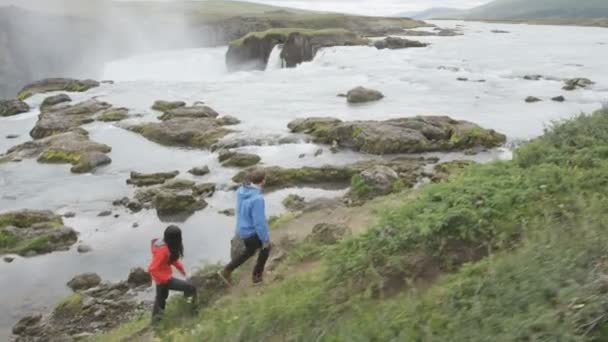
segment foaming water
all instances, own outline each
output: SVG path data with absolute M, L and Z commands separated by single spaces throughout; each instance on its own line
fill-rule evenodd
M 75 274 L 94 271 L 107 280 L 125 279 L 130 268 L 147 264 L 149 239 L 160 235 L 167 223 L 160 222 L 153 210 L 133 214 L 121 209 L 113 209 L 119 217 L 97 218 L 99 211 L 111 209 L 112 199 L 133 195 L 134 189 L 124 184 L 131 171 L 149 172 L 179 170 L 182 178 L 225 184 L 239 170 L 220 167 L 216 153 L 160 146 L 120 127 L 139 121 L 155 121 L 157 114 L 149 108 L 155 100 L 203 101 L 224 115 L 232 115 L 241 119 L 236 137 L 273 138 L 290 135 L 286 124 L 295 118 L 311 116 L 331 116 L 346 120 L 383 119 L 405 116 L 441 114 L 472 121 L 507 134 L 510 140 L 517 141 L 538 136 L 549 122 L 596 109 L 608 98 L 608 74 L 604 58 L 608 53 L 606 29 L 589 28 L 442 22 L 441 26 L 464 25 L 464 37 L 413 37 L 432 44 L 426 49 L 380 50 L 368 47 L 323 48 L 313 61 L 292 69 L 279 69 L 280 49 L 273 51 L 267 71 L 227 73 L 224 61 L 225 48 L 202 49 L 162 52 L 115 61 L 106 65 L 103 78 L 116 81 L 113 85 L 105 84 L 86 93 L 69 94 L 76 102 L 95 96 L 143 116 L 119 124 L 97 123 L 84 126 L 94 140 L 111 146 L 113 163 L 89 175 L 72 175 L 68 166 L 38 164 L 32 159 L 0 166 L 0 211 L 23 208 L 55 210 L 60 213 L 74 211 L 78 216 L 65 222 L 79 231 L 81 240 L 94 248 L 91 253 L 80 255 L 73 250 L 32 258 L 18 258 L 11 264 L 0 262 L 3 309 L 0 313 L 0 337 L 7 337 L 11 326 L 20 316 L 52 305 L 70 291 L 64 285 Z M 235 221 L 216 212 L 233 206 L 234 193 L 219 191 L 210 200 L 209 207 L 179 224 L 184 230 L 187 264 L 190 268 L 226 260 Z M 330 164 L 341 165 L 372 157 L 349 151 L 333 154 L 324 146 L 301 142 L 287 145 L 243 147 L 239 150 L 260 154 L 263 164 L 294 167 Z M 28 113 L 0 120 L 0 151 L 29 140 L 28 132 L 35 124 L 39 111 L 34 109 Z M 343 192 L 309 189 L 289 189 L 268 194 L 268 215 L 284 212 L 280 202 L 287 194 L 295 192 L 308 198 L 340 196 Z M 336 95 L 359 85 L 378 89 L 387 96 L 377 103 L 352 106 Z M 564 92 L 560 78 L 588 77 L 597 83 L 590 89 Z M 186 172 L 190 167 L 208 165 L 212 171 L 210 175 L 195 178 Z M 481 160 L 508 158 L 509 151 L 500 150 L 476 157 Z M 541 74 L 553 79 L 537 81 L 524 81 L 522 75 Z M 523 99 L 530 95 L 542 98 L 543 102 L 528 105 Z M 27 100 L 36 109 L 45 96 L 37 95 Z M 563 94 L 568 101 L 558 104 L 548 99 Z M 460 154 L 438 155 L 446 159 L 463 158 Z M 7 134 L 20 134 L 16 140 L 3 139 Z M 509 34 L 492 34 L 493 29 L 508 30 Z M 319 147 L 324 149 L 323 155 L 314 156 Z M 456 81 L 460 77 L 468 78 L 468 82 Z

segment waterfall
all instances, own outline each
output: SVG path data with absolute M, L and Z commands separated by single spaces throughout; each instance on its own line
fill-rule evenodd
M 266 70 L 275 70 L 283 68 L 284 64 L 284 62 L 282 58 L 281 59 L 281 54 L 283 46 L 282 44 L 278 44 L 272 50 L 267 63 Z

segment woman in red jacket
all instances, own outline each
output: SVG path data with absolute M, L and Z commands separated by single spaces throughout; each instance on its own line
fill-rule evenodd
M 184 255 L 183 251 L 182 236 L 180 228 L 171 224 L 165 231 L 163 240 L 155 239 L 151 241 L 151 247 L 152 259 L 148 268 L 149 273 L 156 284 L 156 295 L 152 317 L 154 322 L 159 319 L 165 307 L 170 290 L 183 292 L 186 297 L 192 297 L 193 304 L 196 304 L 196 288 L 191 284 L 185 281 L 172 277 L 172 265 L 186 278 L 186 273 L 182 264 L 179 259 Z

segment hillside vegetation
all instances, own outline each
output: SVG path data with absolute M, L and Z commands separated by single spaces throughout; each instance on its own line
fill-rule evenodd
M 379 223 L 367 231 L 331 247 L 315 246 L 297 247 L 299 258 L 288 258 L 287 264 L 307 263 L 308 267 L 288 268 L 283 280 L 276 280 L 254 293 L 230 293 L 202 309 L 199 317 L 189 318 L 183 312 L 181 300 L 174 300 L 163 324 L 155 333 L 162 341 L 539 341 L 605 341 L 608 337 L 608 253 L 608 111 L 604 110 L 557 124 L 542 136 L 517 150 L 513 161 L 476 165 L 442 183 L 431 185 L 390 198 L 390 204 L 378 213 Z M 142 320 L 122 329 L 121 334 L 132 334 L 144 325 Z
M 466 17 L 473 19 L 484 19 L 515 20 L 569 18 L 593 18 L 608 17 L 608 2 L 604 0 L 586 0 L 582 1 L 562 0 L 537 0 L 533 1 L 523 0 L 497 0 L 487 4 L 475 8 L 468 13 Z

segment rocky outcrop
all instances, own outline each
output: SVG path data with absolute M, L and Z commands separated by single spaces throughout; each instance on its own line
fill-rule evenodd
M 94 142 L 89 139 L 88 132 L 81 128 L 76 128 L 68 132 L 50 136 L 49 137 L 28 142 L 16 146 L 9 149 L 5 158 L 9 160 L 16 160 L 26 158 L 37 158 L 38 162 L 42 163 L 65 164 L 73 164 L 71 171 L 75 173 L 84 173 L 93 171 L 96 168 L 111 163 L 111 159 L 105 155 L 111 151 L 111 147 L 104 144 Z
M 361 103 L 379 101 L 385 96 L 379 91 L 362 87 L 356 87 L 356 88 L 349 90 L 346 96 L 348 102 L 354 104 Z
M 427 43 L 423 43 L 418 41 L 410 40 L 398 37 L 388 37 L 384 39 L 374 42 L 374 46 L 379 50 L 386 49 L 395 49 L 414 48 L 427 47 L 428 45 Z
M 287 136 L 275 135 L 262 137 L 252 137 L 232 136 L 222 139 L 211 146 L 211 151 L 216 151 L 227 150 L 247 146 L 272 146 L 286 144 L 293 144 L 303 142 L 303 139 L 291 135 Z
M 470 122 L 454 120 L 446 116 L 420 116 L 380 121 L 363 121 L 343 122 L 339 120 L 330 118 L 318 118 L 298 119 L 291 122 L 288 126 L 292 132 L 309 134 L 313 136 L 315 141 L 319 143 L 331 144 L 335 142 L 337 145 L 372 154 L 417 153 L 423 152 L 463 150 L 476 147 L 498 147 L 506 141 L 505 136 L 492 130 L 488 130 Z
M 174 171 L 170 172 L 147 173 L 131 172 L 130 177 L 126 182 L 127 184 L 134 185 L 138 187 L 148 186 L 155 185 L 164 184 L 168 180 L 175 178 L 179 175 L 179 171 Z
M 69 131 L 71 129 L 87 123 L 93 122 L 96 115 L 104 112 L 112 107 L 109 103 L 99 101 L 92 99 L 73 105 L 56 107 L 52 107 L 42 111 L 34 128 L 31 130 L 30 135 L 35 139 L 41 139 L 53 135 Z
M 127 280 L 127 284 L 132 287 L 146 287 L 151 285 L 152 280 L 150 274 L 146 272 L 143 268 L 139 267 L 137 268 L 131 269 Z
M 169 120 L 158 123 L 146 123 L 130 127 L 129 130 L 140 134 L 150 140 L 166 146 L 179 146 L 206 149 L 210 147 L 232 131 L 222 126 L 216 119 L 210 118 L 174 118 Z
M 28 112 L 30 108 L 29 108 L 28 104 L 20 100 L 0 100 L 0 117 L 12 116 L 23 113 Z
M 93 273 L 75 277 L 78 281 L 78 286 L 74 287 L 74 293 L 62 299 L 51 312 L 45 315 L 36 314 L 22 318 L 13 328 L 12 332 L 17 336 L 15 341 L 20 342 L 43 341 L 66 341 L 83 340 L 110 329 L 141 315 L 150 308 L 138 300 L 138 293 L 134 290 L 132 285 L 125 282 L 113 283 L 102 283 L 98 275 Z
M 59 250 L 66 250 L 77 241 L 77 234 L 72 228 L 64 227 L 62 217 L 49 211 L 27 210 L 8 212 L 0 214 L 0 254 L 14 253 L 24 256 L 30 256 L 48 253 Z
M 126 207 L 135 212 L 145 209 L 156 209 L 159 218 L 165 221 L 182 222 L 196 211 L 206 208 L 208 204 L 205 200 L 213 195 L 216 189 L 215 183 L 197 183 L 193 181 L 181 179 L 175 179 L 158 186 L 152 186 L 137 190 L 133 199 L 125 198 L 114 202 L 115 205 L 121 205 Z
M 159 116 L 159 120 L 166 121 L 175 118 L 216 118 L 220 115 L 210 107 L 203 105 L 196 105 L 187 107 L 183 106 L 177 108 L 166 110 L 163 115 Z M 218 124 L 223 125 L 219 121 Z
M 262 32 L 252 32 L 230 44 L 226 57 L 226 62 L 228 69 L 233 71 L 244 70 L 265 70 L 270 55 L 275 46 L 282 44 L 281 58 L 285 61 L 286 67 L 294 67 L 302 62 L 311 61 L 319 50 L 325 47 L 338 46 L 368 45 L 368 40 L 360 37 L 355 33 L 342 29 L 334 29 L 314 30 L 294 28 L 286 28 L 284 29 L 273 29 Z
M 222 164 L 222 166 L 227 167 L 247 167 L 255 165 L 259 163 L 261 159 L 258 155 L 246 153 L 234 152 L 225 152 L 220 154 L 219 159 Z
M 66 78 L 48 78 L 29 84 L 22 88 L 18 95 L 18 99 L 23 100 L 35 94 L 57 91 L 76 92 L 83 92 L 100 85 L 100 83 L 96 81 L 87 79 L 88 80 L 81 80 Z
M 424 165 L 428 164 L 430 161 L 423 158 L 407 158 L 403 157 L 386 160 L 369 160 L 343 166 L 338 166 L 306 167 L 290 169 L 273 166 L 263 168 L 266 172 L 266 178 L 265 187 L 270 191 L 291 187 L 302 186 L 317 188 L 326 188 L 330 189 L 341 188 L 346 188 L 352 186 L 352 182 L 360 177 L 362 173 L 371 170 L 380 166 L 384 166 L 390 169 L 396 173 L 398 177 L 392 185 L 392 190 L 398 190 L 412 186 L 421 178 Z M 250 171 L 246 169 L 234 176 L 232 180 L 236 183 L 241 183 L 245 182 Z M 356 196 L 359 197 L 372 197 L 379 194 L 365 191 L 364 196 Z M 367 188 L 374 184 L 359 184 Z
M 583 89 L 591 86 L 596 83 L 586 78 L 572 78 L 574 79 L 570 79 L 564 80 L 565 86 L 564 84 L 563 90 L 572 91 L 581 88 Z

